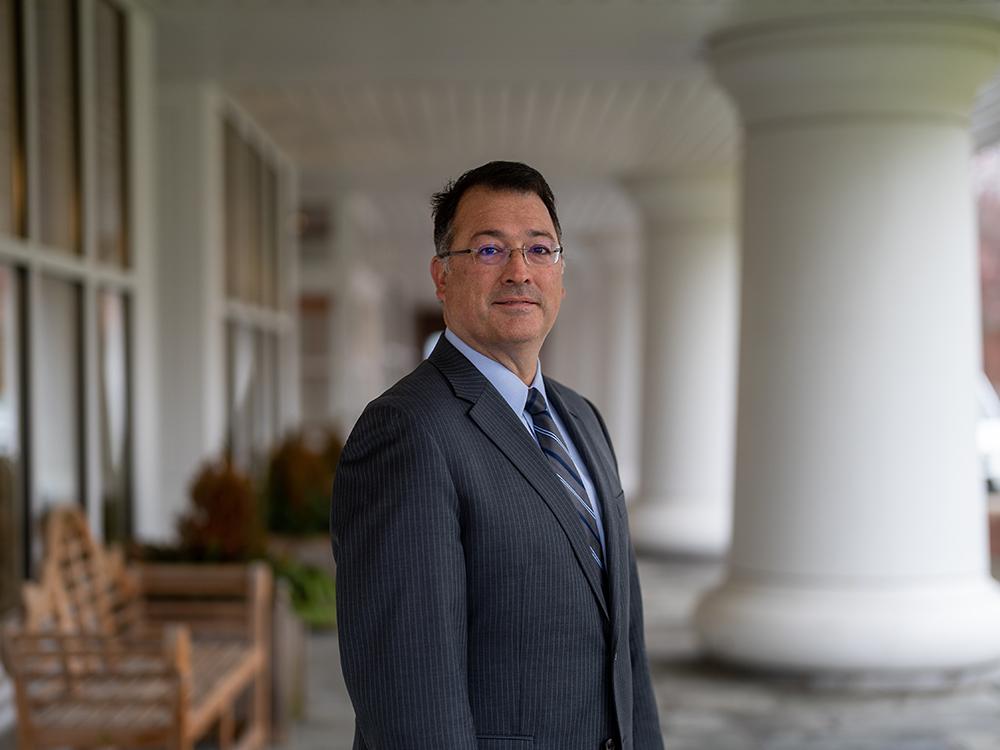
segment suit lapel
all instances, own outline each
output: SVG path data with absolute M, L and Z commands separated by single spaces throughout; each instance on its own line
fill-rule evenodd
M 615 499 L 610 467 L 606 461 L 602 460 L 596 443 L 597 437 L 587 427 L 579 414 L 571 408 L 563 397 L 558 384 L 546 379 L 546 393 L 553 406 L 558 410 L 571 439 L 586 464 L 598 495 L 605 536 L 605 561 L 612 612 L 618 611 L 618 603 L 621 594 L 622 570 L 628 568 L 628 559 L 623 543 L 622 521 L 612 504 Z
M 442 336 L 429 359 L 451 383 L 457 396 L 471 402 L 469 416 L 534 488 L 557 520 L 567 537 L 579 564 L 605 616 L 608 612 L 600 570 L 594 561 L 590 551 L 588 532 L 578 516 L 573 503 L 535 442 L 507 403 L 478 370 Z

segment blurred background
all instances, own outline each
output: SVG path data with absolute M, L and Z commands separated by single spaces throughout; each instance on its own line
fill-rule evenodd
M 664 722 L 674 747 L 1000 747 L 1000 704 L 988 676 L 967 694 L 955 675 L 988 674 L 1000 658 L 1000 595 L 991 579 L 991 493 L 1000 487 L 1000 15 L 996 1 L 949 0 L 0 0 L 0 617 L 17 618 L 22 583 L 39 576 L 44 550 L 41 519 L 56 504 L 82 507 L 95 537 L 140 559 L 245 560 L 267 555 L 289 582 L 306 625 L 331 626 L 332 564 L 324 534 L 329 490 L 341 446 L 365 404 L 417 365 L 444 326 L 427 269 L 433 252 L 429 196 L 468 169 L 495 158 L 525 161 L 542 171 L 554 187 L 564 234 L 567 298 L 541 356 L 545 373 L 585 393 L 602 411 L 613 438 L 645 575 L 649 634 Z M 883 719 L 865 725 L 823 703 L 782 715 L 802 685 L 832 680 L 853 701 L 873 676 L 894 686 Z M 343 713 L 344 724 L 313 726 L 315 745 L 349 747 L 349 705 L 332 663 L 294 711 L 301 720 Z M 891 716 L 904 677 L 916 676 L 951 703 L 914 703 L 912 745 Z M 15 723 L 12 683 L 0 675 L 0 731 Z M 310 636 L 325 660 L 336 660 L 335 634 Z M 759 674 L 795 675 L 800 682 L 769 682 Z

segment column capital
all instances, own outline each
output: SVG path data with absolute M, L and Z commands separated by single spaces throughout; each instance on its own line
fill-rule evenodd
M 715 224 L 730 224 L 735 220 L 737 207 L 736 198 L 736 178 L 733 172 L 721 170 L 698 174 L 674 174 L 657 176 L 645 175 L 622 180 L 622 185 L 637 207 L 644 225 L 664 227 Z
M 1000 59 L 1000 21 L 941 13 L 885 10 L 878 12 L 841 12 L 819 16 L 778 19 L 742 24 L 715 33 L 707 42 L 708 58 L 720 83 L 734 97 L 747 128 L 835 117 L 893 117 L 968 120 L 977 88 L 986 81 Z

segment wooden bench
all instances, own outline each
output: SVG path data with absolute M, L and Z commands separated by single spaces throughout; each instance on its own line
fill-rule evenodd
M 157 565 L 126 568 L 120 554 L 95 544 L 82 513 L 73 507 L 51 510 L 46 527 L 46 550 L 40 582 L 23 586 L 24 621 L 4 630 L 2 660 L 15 685 L 18 749 L 164 746 L 173 750 L 192 750 L 196 741 L 216 729 L 221 750 L 265 748 L 269 735 L 269 638 L 272 580 L 268 566 Z M 239 713 L 246 695 L 246 721 Z

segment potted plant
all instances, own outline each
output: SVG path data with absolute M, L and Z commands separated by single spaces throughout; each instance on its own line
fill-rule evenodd
M 227 461 L 204 464 L 191 485 L 190 494 L 192 502 L 192 509 L 179 520 L 178 527 L 181 549 L 188 560 L 218 562 L 242 562 L 263 557 L 265 552 L 265 534 L 251 480 Z
M 275 576 L 275 598 L 272 616 L 272 709 L 275 732 L 280 735 L 292 720 L 300 715 L 305 703 L 305 626 L 333 626 L 335 622 L 334 587 L 332 576 L 325 571 L 269 555 L 267 548 L 267 535 L 259 495 L 252 480 L 227 460 L 208 461 L 201 466 L 190 484 L 190 509 L 179 518 L 177 525 L 178 542 L 175 546 L 146 545 L 135 551 L 141 560 L 154 563 L 245 563 L 255 560 L 267 560 Z
M 268 548 L 272 556 L 325 570 L 333 576 L 334 566 L 329 544 L 329 507 L 335 469 L 343 445 L 336 433 L 328 431 L 317 433 L 295 433 L 286 437 L 274 450 L 269 461 L 264 490 L 268 535 Z

